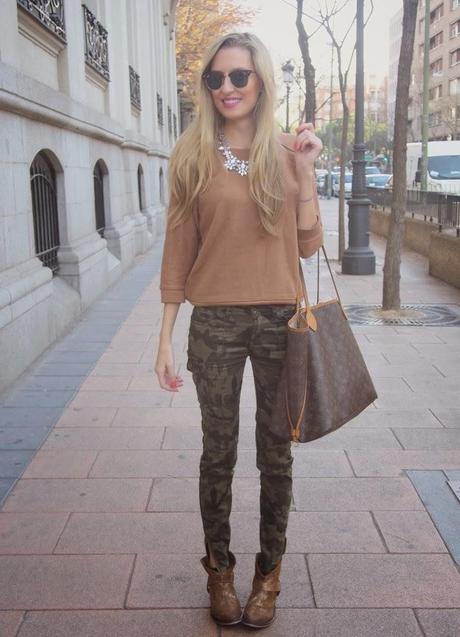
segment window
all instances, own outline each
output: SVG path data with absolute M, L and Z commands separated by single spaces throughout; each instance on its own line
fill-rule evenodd
M 104 177 L 107 171 L 102 160 L 98 160 L 94 167 L 93 174 L 95 205 L 95 213 L 96 229 L 100 236 L 104 238 L 104 232 L 106 224 L 105 217 L 104 190 Z
M 455 95 L 460 94 L 460 78 L 456 78 L 454 79 L 449 81 L 449 95 Z
M 441 114 L 440 110 L 435 112 L 429 114 L 429 126 L 432 127 L 439 126 L 441 123 Z
M 422 44 L 424 43 L 420 44 L 419 49 L 419 57 L 422 58 L 423 58 L 424 52 L 424 44 Z
M 442 18 L 443 14 L 443 4 L 439 5 L 434 9 L 430 12 L 430 24 L 432 24 L 436 22 Z
M 443 89 L 442 85 L 437 85 L 439 86 L 434 87 L 429 90 L 429 99 L 432 100 L 436 100 L 442 98 L 443 90 Z
M 441 31 L 436 34 L 430 38 L 429 43 L 429 50 L 431 50 L 439 46 L 443 43 L 443 32 Z
M 454 66 L 460 62 L 460 48 L 450 52 L 449 57 L 449 62 L 450 66 Z
M 41 151 L 36 156 L 31 165 L 30 171 L 33 221 L 36 255 L 42 262 L 54 272 L 58 270 L 58 263 L 57 254 L 60 243 L 56 186 L 56 173 L 50 160 L 45 152 Z
M 442 58 L 440 58 L 430 64 L 430 72 L 431 76 L 435 76 L 441 74 L 443 69 Z
M 421 18 L 419 21 L 419 34 L 422 34 L 424 31 L 424 18 Z
M 164 121 L 163 118 L 163 100 L 159 93 L 157 93 L 157 119 L 159 126 L 163 126 Z
M 460 33 L 460 20 L 457 20 L 457 21 L 451 24 L 450 27 L 450 38 L 454 38 L 458 36 Z
M 144 175 L 143 170 L 141 164 L 138 165 L 137 175 L 138 191 L 138 196 L 139 208 L 142 212 L 145 206 L 145 196 Z
M 455 10 L 456 8 L 460 7 L 460 0 L 451 0 L 451 10 Z

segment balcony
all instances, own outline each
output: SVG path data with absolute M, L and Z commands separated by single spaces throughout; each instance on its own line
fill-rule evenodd
M 106 80 L 110 80 L 108 57 L 108 32 L 96 18 L 94 14 L 84 5 L 82 5 L 84 18 L 85 32 L 85 57 L 86 63 Z
M 17 0 L 18 6 L 43 25 L 49 31 L 60 39 L 64 43 L 66 43 L 66 37 L 64 15 L 64 4 L 63 0 Z
M 137 109 L 141 110 L 140 80 L 140 77 L 130 65 L 129 67 L 130 96 L 131 104 Z

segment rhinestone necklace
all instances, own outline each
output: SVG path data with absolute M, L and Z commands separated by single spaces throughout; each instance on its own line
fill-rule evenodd
M 227 170 L 236 172 L 242 176 L 247 176 L 249 171 L 249 161 L 238 159 L 232 152 L 229 146 L 227 141 L 222 133 L 218 137 L 218 149 L 224 157 L 224 166 Z

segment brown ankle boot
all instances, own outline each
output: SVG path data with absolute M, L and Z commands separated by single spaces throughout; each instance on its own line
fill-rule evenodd
M 255 562 L 255 572 L 252 590 L 244 610 L 242 621 L 244 625 L 254 628 L 263 628 L 268 626 L 275 620 L 275 603 L 281 589 L 280 583 L 281 559 L 277 564 L 274 569 L 267 574 L 263 574 L 260 568 L 258 559 L 261 554 L 257 554 Z
M 210 595 L 210 601 L 211 605 L 210 612 L 214 620 L 220 625 L 232 625 L 241 622 L 242 611 L 241 606 L 234 587 L 234 569 L 236 561 L 234 554 L 229 551 L 229 565 L 226 570 L 220 571 L 210 566 L 208 556 L 202 558 L 201 562 L 208 575 L 207 589 Z

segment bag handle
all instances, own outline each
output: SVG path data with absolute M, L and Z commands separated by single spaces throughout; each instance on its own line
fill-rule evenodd
M 301 310 L 301 302 L 304 298 L 307 309 L 311 307 L 309 301 L 300 258 L 299 260 L 299 279 L 301 290 L 301 297 L 299 294 L 299 285 L 298 285 L 296 305 L 297 305 L 297 311 Z M 343 306 L 339 292 L 333 275 L 331 266 L 325 250 L 324 246 L 321 246 L 329 271 L 338 301 L 343 311 Z M 319 303 L 319 268 L 320 262 L 319 249 L 317 252 L 317 303 Z

